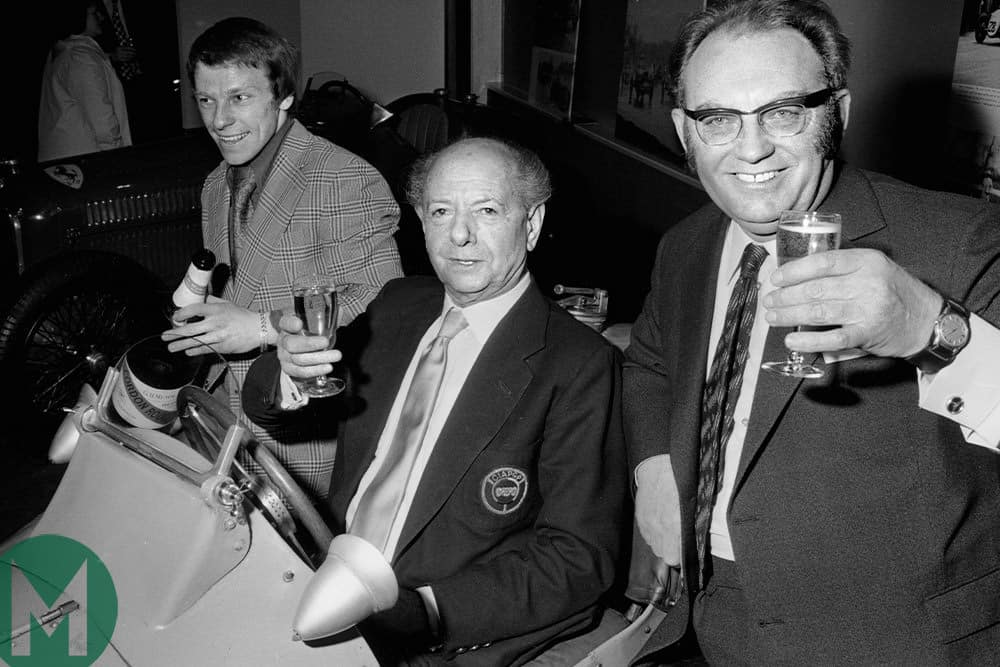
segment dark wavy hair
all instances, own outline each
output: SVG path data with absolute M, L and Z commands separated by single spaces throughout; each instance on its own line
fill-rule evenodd
M 507 161 L 513 172 L 513 191 L 529 214 L 534 208 L 548 200 L 552 194 L 551 178 L 547 169 L 537 154 L 530 150 L 508 141 L 491 137 L 466 137 L 457 140 L 437 151 L 418 158 L 410 169 L 406 194 L 407 201 L 415 210 L 419 210 L 422 204 L 429 174 L 437 160 L 444 154 L 465 143 L 485 143 L 495 148 L 506 157 Z
M 193 87 L 195 67 L 200 63 L 210 67 L 230 65 L 259 68 L 265 72 L 271 84 L 276 103 L 297 92 L 300 68 L 300 56 L 298 48 L 270 27 L 253 19 L 242 17 L 231 17 L 218 22 L 210 27 L 195 40 L 190 50 L 186 67 L 189 80 Z

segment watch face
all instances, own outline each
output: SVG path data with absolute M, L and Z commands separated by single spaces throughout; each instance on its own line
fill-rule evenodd
M 941 335 L 941 343 L 953 348 L 959 348 L 965 345 L 969 336 L 969 329 L 966 320 L 958 314 L 953 313 L 949 313 L 941 318 L 939 330 Z

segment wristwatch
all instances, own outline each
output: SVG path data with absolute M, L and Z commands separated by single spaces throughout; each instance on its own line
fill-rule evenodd
M 943 296 L 943 306 L 937 318 L 928 344 L 920 351 L 913 355 L 906 357 L 907 361 L 913 364 L 926 373 L 935 373 L 951 363 L 970 340 L 969 312 L 962 304 Z

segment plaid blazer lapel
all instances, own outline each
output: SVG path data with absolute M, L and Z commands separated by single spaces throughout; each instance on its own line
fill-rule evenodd
M 202 221 L 203 241 L 207 249 L 211 250 L 219 261 L 223 262 L 228 256 L 228 249 L 227 218 L 230 198 L 225 178 L 227 164 L 223 162 L 207 176 L 203 187 L 202 200 Z
M 308 185 L 304 170 L 308 155 L 309 137 L 304 128 L 296 121 L 292 120 L 293 125 L 276 155 L 244 237 L 245 256 L 234 285 L 233 298 L 234 303 L 253 309 L 259 296 L 259 288 L 272 265 L 276 263 L 291 267 L 291 259 L 284 254 L 281 241 L 293 219 L 300 200 Z

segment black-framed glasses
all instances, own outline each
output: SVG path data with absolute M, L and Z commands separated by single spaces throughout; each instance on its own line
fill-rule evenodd
M 743 126 L 743 116 L 756 116 L 759 125 L 765 133 L 773 137 L 789 137 L 799 134 L 805 129 L 809 116 L 809 110 L 826 102 L 838 89 L 826 88 L 806 95 L 780 99 L 761 106 L 751 111 L 744 111 L 727 108 L 715 108 L 695 110 L 683 109 L 684 113 L 695 122 L 697 132 L 702 141 L 710 145 L 722 145 L 732 142 L 739 136 Z

